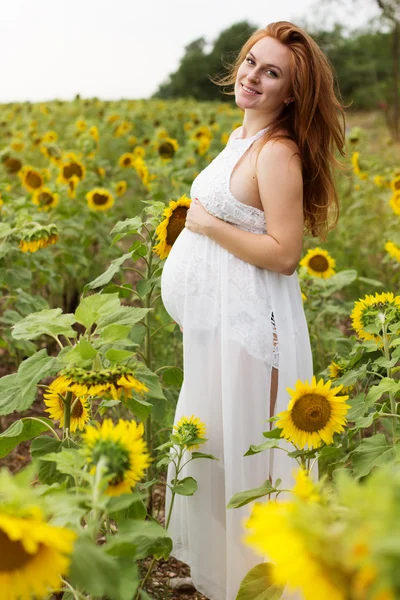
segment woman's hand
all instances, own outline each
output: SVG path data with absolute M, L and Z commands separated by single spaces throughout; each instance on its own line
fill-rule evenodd
M 191 231 L 197 233 L 208 235 L 208 233 L 217 219 L 217 218 L 207 212 L 198 199 L 199 198 L 194 198 L 191 203 L 186 215 L 186 220 L 185 227 Z

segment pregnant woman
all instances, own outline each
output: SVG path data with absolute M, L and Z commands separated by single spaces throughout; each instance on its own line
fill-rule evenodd
M 194 415 L 206 424 L 208 440 L 200 450 L 214 455 L 218 460 L 195 460 L 186 467 L 182 475 L 195 477 L 199 490 L 191 497 L 177 496 L 169 531 L 174 543 L 173 556 L 190 565 L 194 586 L 211 600 L 235 600 L 242 578 L 261 560 L 241 542 L 243 518 L 249 515 L 249 507 L 227 511 L 226 506 L 234 493 L 259 486 L 266 480 L 281 479 L 284 489 L 292 485 L 291 472 L 296 463 L 282 451 L 274 450 L 247 457 L 243 456 L 251 444 L 262 444 L 266 420 L 286 408 L 289 400 L 286 387 L 294 388 L 297 380 L 311 380 L 313 374 L 310 344 L 296 268 L 301 255 L 304 230 L 316 237 L 328 229 L 328 207 L 332 206 L 337 216 L 338 201 L 333 175 L 335 147 L 343 154 L 344 134 L 343 110 L 335 95 L 331 68 L 323 53 L 307 33 L 289 22 L 276 22 L 254 33 L 244 45 L 229 75 L 216 83 L 222 85 L 233 84 L 236 103 L 243 111 L 243 125 L 232 133 L 226 147 L 194 180 L 190 192 L 192 201 L 186 217 L 186 225 L 174 244 L 164 266 L 162 277 L 162 298 L 166 309 L 183 331 L 184 379 L 176 409 L 175 424 L 183 417 Z M 175 476 L 170 468 L 168 482 Z M 171 500 L 167 490 L 167 506 Z

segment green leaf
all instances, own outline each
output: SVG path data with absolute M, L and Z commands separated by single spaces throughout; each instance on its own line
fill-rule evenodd
M 18 380 L 17 372 L 13 374 L 7 375 L 0 378 L 0 415 L 7 415 L 11 413 L 15 410 L 22 410 L 20 406 L 28 407 L 33 403 L 36 397 L 36 387 L 34 384 L 23 396 Z
M 352 453 L 353 470 L 354 476 L 358 479 L 369 474 L 374 467 L 378 467 L 388 463 L 392 463 L 398 458 L 400 451 L 398 446 L 389 445 L 385 437 L 381 432 L 369 438 L 364 438 L 356 449 Z
M 197 484 L 196 480 L 191 477 L 187 477 L 179 481 L 175 484 L 171 486 L 171 491 L 180 495 L 187 496 L 192 496 L 197 489 Z
M 213 456 L 213 455 L 200 452 L 192 452 L 192 459 L 197 459 L 202 458 L 214 460 L 220 460 Z
M 89 289 L 93 289 L 104 286 L 111 281 L 115 274 L 119 272 L 121 266 L 127 260 L 131 258 L 131 254 L 127 253 L 111 262 L 107 270 L 102 274 L 84 287 L 84 293 Z
M 6 430 L 0 434 L 0 458 L 2 458 L 8 454 L 23 441 L 30 440 L 48 430 L 46 423 L 51 426 L 53 424 L 51 420 L 44 417 L 38 417 L 38 420 L 26 417 L 15 422 Z
M 230 500 L 226 508 L 237 508 L 241 507 L 250 502 L 266 495 L 279 491 L 267 480 L 266 480 L 263 485 L 258 488 L 254 488 L 243 492 L 239 492 L 235 494 Z
M 339 290 L 351 284 L 357 279 L 358 275 L 356 270 L 342 270 L 334 275 L 325 282 L 329 287 L 335 290 Z
M 183 382 L 183 370 L 178 367 L 171 367 L 164 370 L 162 375 L 165 385 L 168 386 L 180 388 Z
M 134 234 L 138 232 L 141 228 L 143 224 L 141 218 L 138 216 L 132 218 L 128 218 L 123 221 L 118 221 L 113 228 L 109 234 L 119 234 L 123 233 L 125 235 Z
M 245 456 L 250 456 L 261 452 L 268 449 L 274 448 L 278 448 L 280 447 L 280 443 L 278 439 L 270 439 L 265 442 L 259 445 L 251 445 L 249 449 L 244 455 Z
M 96 545 L 92 540 L 85 536 L 76 541 L 69 570 L 69 577 L 73 587 L 83 589 L 87 593 L 93 596 L 102 597 L 106 595 L 113 599 L 117 597 L 119 585 L 119 573 L 118 562 L 107 553 L 107 544 L 100 546 Z
M 368 409 L 368 405 L 366 403 L 366 396 L 363 392 L 354 397 L 347 400 L 346 403 L 350 405 L 351 407 L 349 411 L 346 416 L 347 420 L 351 422 L 364 415 Z
M 12 327 L 12 335 L 15 339 L 32 340 L 39 338 L 43 334 L 55 336 L 64 335 L 65 337 L 72 338 L 76 337 L 77 332 L 72 329 L 75 319 L 74 314 L 62 314 L 62 308 L 57 308 L 40 311 L 31 314 L 22 319 Z
M 149 369 L 141 362 L 139 362 L 136 367 L 135 374 L 139 380 L 145 384 L 150 390 L 146 393 L 146 398 L 149 398 L 161 400 L 166 400 L 166 399 L 160 384 L 159 377 Z
M 276 427 L 269 431 L 263 432 L 263 436 L 269 439 L 281 439 L 281 435 L 282 429 Z
M 130 326 L 113 324 L 108 326 L 103 327 L 99 332 L 101 339 L 105 342 L 110 343 L 124 339 L 127 337 L 131 329 Z
M 44 484 L 52 485 L 53 483 L 65 481 L 65 477 L 58 472 L 55 463 L 47 462 L 40 459 L 49 453 L 62 451 L 62 442 L 55 439 L 55 438 L 47 436 L 42 436 L 34 439 L 31 444 L 31 455 L 33 460 L 38 460 L 38 477 L 40 482 Z
M 128 519 L 135 519 L 144 520 L 147 513 L 143 500 L 146 496 L 145 494 L 137 493 L 130 494 L 124 494 L 118 497 L 111 498 L 108 505 L 108 513 L 111 518 L 118 522 Z
M 92 345 L 92 344 L 82 337 L 77 344 L 73 348 L 67 347 L 62 350 L 58 355 L 58 359 L 61 363 L 70 365 L 72 364 L 76 366 L 85 367 L 90 365 L 98 353 L 96 349 Z
M 239 590 L 236 600 L 280 600 L 283 593 L 283 587 L 275 585 L 273 582 L 272 573 L 272 566 L 268 563 L 261 563 L 250 570 L 242 581 Z
M 123 404 L 128 407 L 132 414 L 139 418 L 141 421 L 145 421 L 149 415 L 152 411 L 153 405 L 146 401 L 138 398 L 131 397 L 126 400 L 124 400 Z
M 96 293 L 83 299 L 80 303 L 75 312 L 75 317 L 76 321 L 84 325 L 86 329 L 90 329 L 97 321 L 102 316 L 112 313 L 120 307 L 120 302 L 118 294 L 100 294 Z
M 56 357 L 48 356 L 46 349 L 42 349 L 34 355 L 28 358 L 21 363 L 18 369 L 17 378 L 18 383 L 20 386 L 23 394 L 34 385 L 35 385 L 43 378 L 58 372 L 59 368 Z M 23 410 L 21 407 L 19 410 Z
M 361 276 L 359 276 L 357 280 L 372 286 L 373 288 L 378 287 L 382 287 L 383 285 L 383 283 L 377 280 L 363 277 Z
M 70 475 L 73 477 L 83 477 L 88 480 L 90 480 L 91 476 L 83 471 L 83 467 L 85 463 L 84 457 L 76 449 L 63 448 L 61 451 L 51 452 L 41 457 L 41 461 L 51 461 L 55 463 L 58 471 L 66 475 Z
M 105 356 L 111 363 L 118 364 L 130 359 L 135 356 L 131 351 L 112 348 L 110 348 L 110 349 L 106 351 Z
M 385 377 L 376 385 L 372 386 L 368 392 L 366 399 L 367 406 L 370 407 L 374 405 L 377 401 L 381 399 L 382 395 L 386 393 L 391 392 L 395 395 L 400 391 L 400 381 L 396 381 L 390 378 Z
M 112 313 L 102 316 L 98 321 L 98 330 L 99 330 L 110 324 L 127 325 L 132 326 L 138 322 L 143 319 L 148 312 L 154 309 L 141 308 L 130 306 L 121 306 Z

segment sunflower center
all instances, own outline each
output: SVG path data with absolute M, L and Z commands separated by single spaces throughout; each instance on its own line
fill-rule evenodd
M 11 174 L 18 172 L 21 169 L 22 165 L 21 161 L 18 160 L 10 157 L 6 159 L 5 164 L 6 170 Z
M 0 529 L 0 553 L 1 557 L 0 568 L 0 572 L 9 573 L 12 571 L 17 570 L 21 568 L 32 559 L 32 555 L 28 554 L 25 550 L 21 542 L 17 540 L 12 540 Z
M 46 205 L 51 205 L 54 199 L 52 195 L 46 192 L 42 192 L 39 197 L 39 201 L 41 205 L 48 206 Z
M 99 193 L 94 193 L 93 196 L 93 200 L 94 204 L 98 205 L 102 205 L 106 204 L 109 199 L 107 195 Z
M 77 163 L 71 163 L 69 164 L 64 166 L 63 169 L 64 178 L 69 179 L 75 175 L 80 179 L 82 178 L 83 174 L 82 167 Z
M 321 255 L 314 255 L 309 261 L 309 265 L 314 271 L 319 272 L 324 272 L 329 268 L 329 264 L 327 258 Z
M 99 439 L 96 444 L 93 450 L 92 457 L 93 462 L 97 464 L 99 462 L 101 455 L 105 457 L 107 461 L 107 473 L 115 476 L 110 480 L 109 485 L 116 485 L 124 480 L 124 474 L 130 469 L 131 463 L 128 449 L 121 444 L 115 441 L 107 439 Z
M 329 421 L 331 414 L 331 406 L 328 400 L 324 396 L 317 394 L 305 394 L 296 402 L 292 409 L 292 419 L 295 426 L 302 431 L 310 432 L 314 432 L 324 428 Z
M 178 206 L 173 212 L 169 220 L 167 228 L 167 234 L 166 241 L 168 245 L 172 246 L 181 232 L 185 226 L 186 216 L 188 208 L 183 206 Z
M 133 160 L 129 157 L 125 157 L 122 162 L 123 162 L 124 167 L 125 166 L 127 166 L 131 165 L 132 161 Z
M 26 176 L 26 183 L 32 188 L 40 188 L 42 185 L 42 179 L 40 175 L 32 171 L 28 171 L 27 175 Z
M 74 418 L 79 418 L 82 416 L 83 412 L 83 408 L 82 404 L 80 400 L 75 401 L 77 402 L 74 401 L 74 405 L 71 412 L 71 417 Z
M 174 156 L 175 150 L 173 146 L 170 142 L 165 142 L 159 146 L 159 153 L 162 158 L 170 158 Z

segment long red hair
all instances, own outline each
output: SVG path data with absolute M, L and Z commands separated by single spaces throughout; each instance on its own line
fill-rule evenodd
M 342 165 L 335 157 L 335 150 L 345 157 L 345 111 L 335 92 L 333 70 L 327 58 L 311 36 L 290 22 L 281 21 L 272 23 L 254 33 L 243 46 L 233 64 L 228 66 L 229 70 L 227 76 L 211 80 L 218 86 L 235 85 L 238 71 L 246 56 L 256 42 L 267 36 L 274 38 L 289 48 L 291 52 L 290 66 L 292 87 L 291 95 L 295 100 L 284 107 L 278 119 L 270 126 L 266 138 L 266 142 L 271 139 L 292 139 L 298 146 L 302 163 L 303 183 L 303 207 L 305 228 L 312 236 L 325 238 L 327 231 L 337 224 L 339 213 L 339 200 L 334 177 L 334 168 Z M 234 91 L 223 92 L 228 95 L 234 95 Z M 283 129 L 288 135 L 280 134 Z

